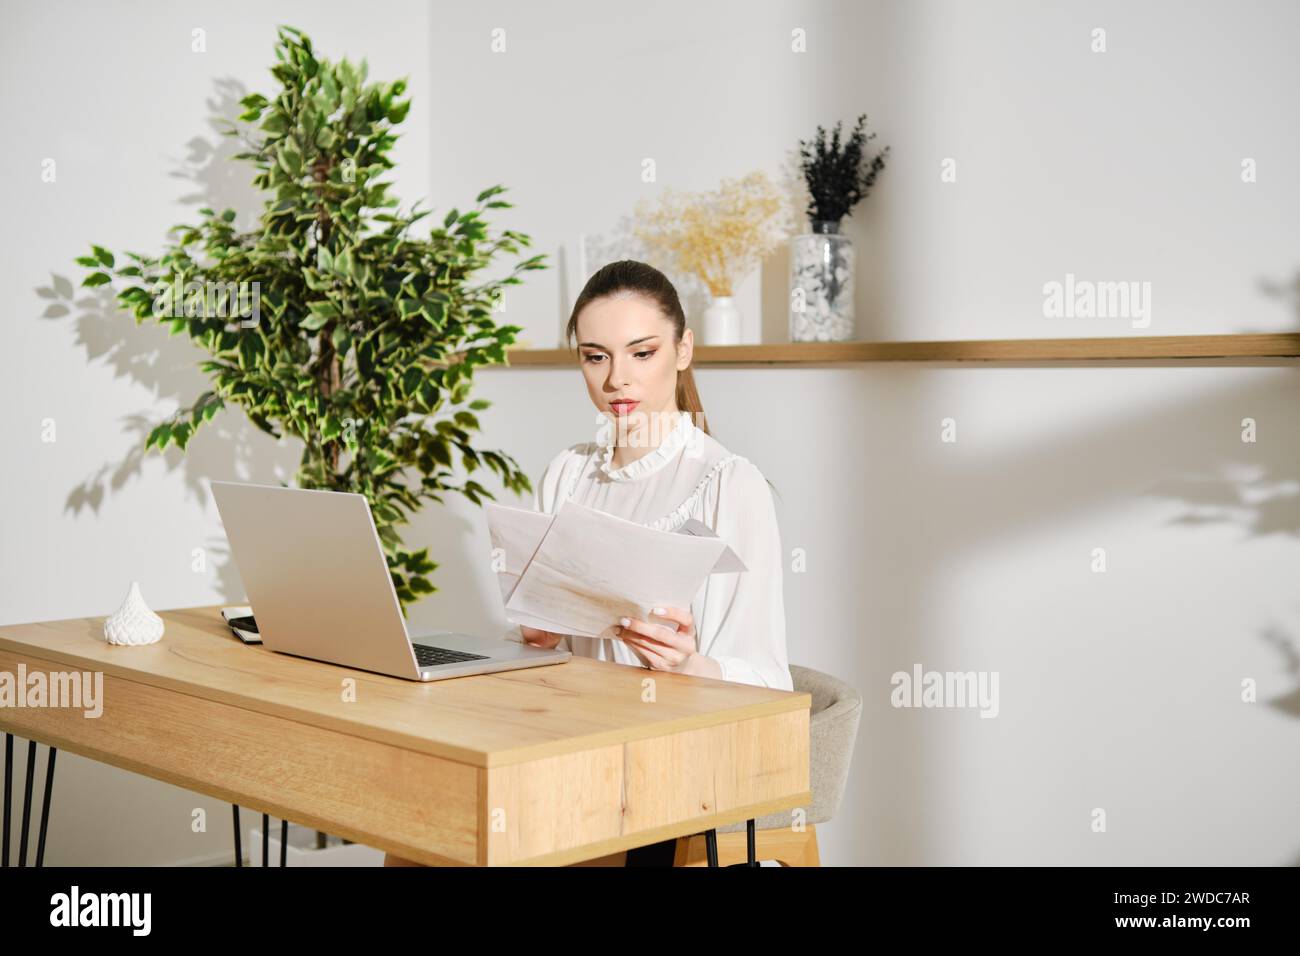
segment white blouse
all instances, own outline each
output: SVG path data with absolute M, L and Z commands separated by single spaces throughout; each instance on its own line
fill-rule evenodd
M 613 468 L 613 428 L 608 429 L 610 440 L 575 444 L 563 450 L 549 463 L 535 489 L 533 509 L 554 515 L 567 500 L 661 530 L 675 531 L 691 517 L 702 521 L 734 550 L 748 569 L 744 572 L 710 574 L 691 602 L 699 652 L 719 662 L 724 680 L 788 690 L 793 689 L 788 663 L 782 581 L 783 557 L 771 491 L 759 469 L 742 456 L 733 454 L 695 424 L 689 412 L 681 411 L 660 446 L 620 469 Z M 637 666 L 647 666 L 622 640 L 566 635 L 560 643 L 578 655 Z

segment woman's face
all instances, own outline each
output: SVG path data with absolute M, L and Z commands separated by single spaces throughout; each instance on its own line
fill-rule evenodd
M 605 296 L 586 305 L 579 314 L 576 324 L 576 336 L 582 369 L 590 397 L 597 410 L 611 418 L 619 429 L 638 433 L 649 424 L 658 427 L 662 416 L 677 411 L 675 396 L 678 371 L 690 366 L 693 347 L 693 332 L 686 328 L 679 344 L 673 342 L 673 323 L 652 303 L 638 295 Z

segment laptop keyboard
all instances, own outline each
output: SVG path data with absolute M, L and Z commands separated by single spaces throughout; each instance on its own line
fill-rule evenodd
M 487 660 L 488 656 L 414 643 L 413 645 L 418 665 L 423 667 L 477 660 Z

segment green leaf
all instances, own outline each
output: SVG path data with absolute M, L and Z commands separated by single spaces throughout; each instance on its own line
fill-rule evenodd
M 308 330 L 318 330 L 332 320 L 332 316 L 319 313 L 313 312 L 300 323 L 301 327 Z
M 106 284 L 112 281 L 110 276 L 102 272 L 95 272 L 88 276 L 81 283 L 82 287 L 94 287 Z
M 195 424 L 199 424 L 203 419 L 203 411 L 209 399 L 213 397 L 213 392 L 205 392 L 194 404 L 191 410 L 190 421 Z
M 345 250 L 342 254 L 335 258 L 334 263 L 334 270 L 340 274 L 350 278 L 354 275 L 355 269 L 355 262 L 351 248 Z
M 352 335 L 349 329 L 344 325 L 340 324 L 335 327 L 332 334 L 332 343 L 337 353 L 341 356 L 347 354 L 352 342 Z
M 107 250 L 97 245 L 92 245 L 92 249 L 98 261 L 104 265 L 110 268 L 114 267 L 115 261 L 113 255 Z
M 413 574 L 427 574 L 439 567 L 438 563 L 433 561 L 428 558 L 428 548 L 426 547 L 412 555 L 408 565 Z
M 375 372 L 374 357 L 375 353 L 373 341 L 363 341 L 357 347 L 356 351 L 358 370 L 362 378 L 368 380 L 373 378 Z
M 132 286 L 122 290 L 118 294 L 118 299 L 130 306 L 152 303 L 153 297 L 148 291 L 139 286 Z
M 336 437 L 341 433 L 342 427 L 341 423 L 337 416 L 331 414 L 326 417 L 321 433 L 323 441 L 328 441 Z
M 287 128 L 287 123 L 284 114 L 278 110 L 274 110 L 268 114 L 261 124 L 260 128 L 271 134 L 276 135 L 284 133 Z
M 420 312 L 430 324 L 436 328 L 440 328 L 443 322 L 446 313 L 445 306 L 440 302 L 436 302 L 427 300 L 423 300 L 420 308 Z
M 303 168 L 303 158 L 292 139 L 286 139 L 277 154 L 277 160 L 281 168 L 292 177 L 300 176 Z
M 145 442 L 145 449 L 155 445 L 160 450 L 164 450 L 171 436 L 171 425 L 168 423 L 162 423 L 151 430 L 151 431 Z
M 245 329 L 240 332 L 240 367 L 251 370 L 257 367 L 257 360 L 264 350 L 264 345 L 261 334 L 251 329 Z
M 78 264 L 88 268 L 98 269 L 100 264 L 97 258 L 86 256 L 78 256 L 75 260 Z

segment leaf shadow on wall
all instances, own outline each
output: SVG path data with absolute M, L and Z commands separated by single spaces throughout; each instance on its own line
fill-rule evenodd
M 133 314 L 120 308 L 110 288 L 76 289 L 72 277 L 53 273 L 49 284 L 35 290 L 48 304 L 41 316 L 47 321 L 71 320 L 76 345 L 84 350 L 89 363 L 109 366 L 117 378 L 126 378 L 154 394 L 150 407 L 122 419 L 122 453 L 90 474 L 67 493 L 63 511 L 76 515 L 88 510 L 98 515 L 110 495 L 141 475 L 145 461 L 144 442 L 151 429 L 168 416 L 155 410 L 160 406 L 188 407 L 212 385 L 197 364 L 210 356 L 185 335 L 174 335 L 151 318 L 138 325 Z M 171 444 L 161 456 L 169 475 L 177 472 L 199 508 L 209 508 L 210 479 L 230 479 L 275 485 L 293 478 L 301 454 L 298 440 L 278 442 L 252 425 L 237 406 L 229 405 L 197 430 L 183 452 Z M 261 211 L 263 196 L 252 187 L 253 166 L 230 158 L 247 147 L 242 138 L 220 135 L 243 110 L 238 101 L 247 93 L 243 85 L 233 78 L 218 79 L 207 106 L 212 139 L 194 136 L 168 176 L 194 183 L 194 188 L 178 200 L 187 207 L 237 210 L 236 224 L 255 222 Z M 242 600 L 243 590 L 223 532 L 206 539 L 201 570 L 214 575 L 224 600 Z M 107 246 L 120 254 L 121 249 L 107 236 Z M 172 223 L 159 223 L 160 239 Z

